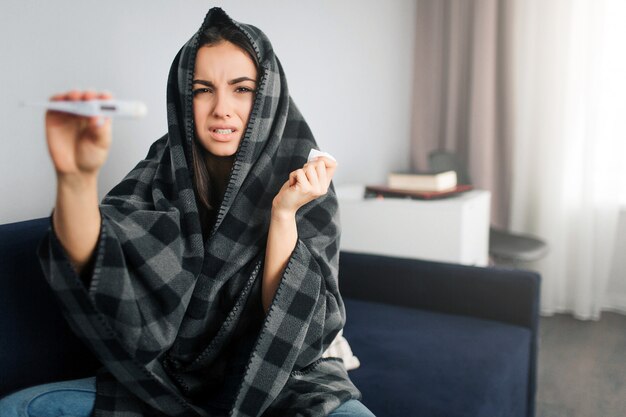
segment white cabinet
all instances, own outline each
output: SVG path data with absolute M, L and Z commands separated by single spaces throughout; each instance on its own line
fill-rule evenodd
M 364 186 L 337 186 L 342 231 L 340 246 L 342 250 L 354 252 L 369 253 L 482 266 L 488 265 L 488 251 L 490 204 L 490 191 L 474 190 L 451 197 L 437 200 L 423 200 L 388 198 L 381 199 L 363 198 Z

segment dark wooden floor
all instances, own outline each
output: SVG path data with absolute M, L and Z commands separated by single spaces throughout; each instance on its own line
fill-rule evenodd
M 537 406 L 536 417 L 626 417 L 626 315 L 604 312 L 600 321 L 580 321 L 567 314 L 541 318 L 539 348 Z

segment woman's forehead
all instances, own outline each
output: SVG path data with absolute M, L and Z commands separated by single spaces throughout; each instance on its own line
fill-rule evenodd
M 194 72 L 196 76 L 203 75 L 219 76 L 223 75 L 240 77 L 247 76 L 256 79 L 256 68 L 254 63 L 246 51 L 232 43 L 227 41 L 223 41 L 216 44 L 203 46 L 198 49 L 195 64 Z

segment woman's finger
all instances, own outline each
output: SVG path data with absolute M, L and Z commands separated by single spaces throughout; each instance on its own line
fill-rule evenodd
M 327 191 L 330 181 L 328 178 L 326 165 L 325 165 L 324 161 L 320 161 L 314 165 L 316 170 L 319 183 L 323 188 L 321 191 L 324 193 Z
M 304 193 L 308 193 L 311 189 L 311 185 L 307 178 L 307 177 L 303 169 L 299 169 L 295 171 L 296 177 L 296 183 L 295 185 L 299 190 L 300 191 Z
M 312 190 L 318 191 L 320 187 L 320 182 L 318 176 L 318 175 L 315 164 L 308 164 L 308 165 L 304 171 L 308 180 L 312 187 Z
M 323 161 L 326 167 L 327 177 L 328 175 L 328 181 L 332 180 L 332 178 L 337 167 L 338 163 L 334 160 L 324 156 L 319 157 L 319 159 Z
M 68 100 L 72 100 L 75 101 L 81 100 L 82 97 L 82 93 L 80 91 L 76 90 L 72 90 L 68 92 L 66 96 Z
M 58 93 L 60 94 L 56 94 L 52 96 L 51 96 L 49 100 L 52 101 L 60 101 L 65 99 L 66 98 L 66 94 L 64 93 Z
M 109 117 L 101 116 L 91 116 L 93 117 L 89 117 L 89 128 L 93 128 L 98 129 L 102 128 L 111 122 Z
M 112 94 L 110 92 L 104 91 L 98 95 L 98 99 L 105 100 L 109 100 L 113 98 Z
M 84 101 L 86 101 L 96 99 L 98 94 L 95 91 L 91 90 L 87 90 L 83 92 L 82 95 L 81 99 Z

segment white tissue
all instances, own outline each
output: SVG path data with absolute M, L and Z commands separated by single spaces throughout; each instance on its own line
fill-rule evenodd
M 307 162 L 309 162 L 313 159 L 317 157 L 323 156 L 327 157 L 336 162 L 336 160 L 333 156 L 328 153 L 320 151 L 315 149 L 311 149 L 307 159 Z

